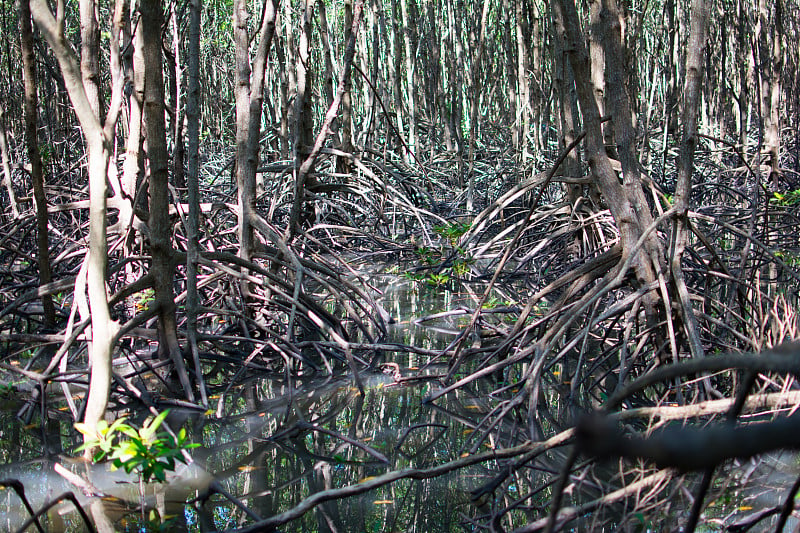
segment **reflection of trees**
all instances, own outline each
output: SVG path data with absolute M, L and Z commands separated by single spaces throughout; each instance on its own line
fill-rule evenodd
M 459 457 L 471 445 L 473 432 L 464 432 L 465 427 L 477 425 L 485 408 L 474 409 L 481 402 L 462 391 L 450 409 L 422 407 L 423 387 L 393 387 L 390 378 L 382 374 L 369 380 L 366 394 L 361 396 L 347 384 L 323 384 L 317 387 L 307 385 L 293 393 L 293 405 L 289 412 L 277 408 L 269 399 L 259 400 L 259 394 L 244 392 L 246 408 L 223 424 L 213 418 L 204 422 L 206 464 L 230 493 L 239 498 L 260 516 L 269 517 L 302 504 L 310 496 L 357 488 L 350 498 L 325 498 L 289 524 L 290 530 L 363 531 L 392 527 L 396 531 L 456 530 L 460 513 L 469 515 L 468 494 L 463 490 L 488 474 L 486 470 L 475 466 L 480 463 Z M 434 475 L 411 475 L 408 481 L 401 475 L 392 484 L 382 480 L 396 472 L 430 468 L 452 460 L 461 461 L 458 468 L 435 471 Z M 217 516 L 242 516 L 232 505 L 215 500 Z M 483 461 L 490 459 L 490 452 L 484 452 Z M 231 519 L 219 526 L 232 527 Z M 378 460 L 384 455 L 389 464 Z

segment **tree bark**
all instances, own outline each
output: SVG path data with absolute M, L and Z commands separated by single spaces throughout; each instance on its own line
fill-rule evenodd
M 118 328 L 117 322 L 111 320 L 105 283 L 107 260 L 106 218 L 107 172 L 109 161 L 111 132 L 116 121 L 116 114 L 109 115 L 103 128 L 93 108 L 85 90 L 78 61 L 63 34 L 63 20 L 57 21 L 50 10 L 46 0 L 31 0 L 30 5 L 33 18 L 53 51 L 58 63 L 68 92 L 85 137 L 88 161 L 90 201 L 89 218 L 89 249 L 87 261 L 87 285 L 92 323 L 91 331 L 90 356 L 91 373 L 84 422 L 90 428 L 95 428 L 97 423 L 103 418 L 109 397 L 111 380 L 111 360 L 112 340 Z M 87 457 L 91 455 L 91 450 L 86 450 Z
M 638 285 L 647 286 L 659 280 L 663 259 L 663 247 L 652 231 L 645 239 L 641 249 L 637 248 L 637 243 L 652 222 L 652 216 L 646 203 L 642 203 L 641 182 L 635 182 L 635 173 L 624 176 L 625 186 L 621 184 L 606 152 L 601 127 L 600 113 L 597 104 L 589 70 L 589 58 L 575 5 L 571 0 L 559 0 L 554 3 L 555 30 L 562 33 L 575 78 L 576 88 L 586 134 L 585 154 L 591 170 L 592 178 L 605 200 L 619 230 L 619 236 L 622 253 L 621 264 L 629 260 Z M 643 299 L 648 326 L 659 332 L 661 328 L 662 314 L 658 308 L 660 300 L 652 291 L 644 295 Z M 625 116 L 624 110 L 614 109 L 614 115 L 621 118 Z
M 687 289 L 681 263 L 685 248 L 688 243 L 688 212 L 691 195 L 694 154 L 698 139 L 697 117 L 701 98 L 701 89 L 704 73 L 703 65 L 705 58 L 706 31 L 709 8 L 705 0 L 693 0 L 691 7 L 691 24 L 686 61 L 686 79 L 684 84 L 682 117 L 683 129 L 683 138 L 677 163 L 677 180 L 674 198 L 676 213 L 673 229 L 673 239 L 671 255 L 671 272 L 681 306 L 681 314 L 691 353 L 695 357 L 702 357 L 704 353 L 697 323 Z
M 189 8 L 190 12 L 188 54 L 188 81 L 186 101 L 187 136 L 187 197 L 188 204 L 187 227 L 187 257 L 186 270 L 187 274 L 186 326 L 189 345 L 188 350 L 192 355 L 196 377 L 199 387 L 203 405 L 208 405 L 208 399 L 203 380 L 203 372 L 199 357 L 197 322 L 199 303 L 197 283 L 197 268 L 199 257 L 199 201 L 200 197 L 199 178 L 200 88 L 199 78 L 200 72 L 200 35 L 202 12 L 201 0 L 190 0 Z
M 149 220 L 151 260 L 151 272 L 154 285 L 154 305 L 157 309 L 158 315 L 159 358 L 172 361 L 187 398 L 194 402 L 194 393 L 186 369 L 177 336 L 176 308 L 174 300 L 173 288 L 175 268 L 171 238 L 172 230 L 169 214 L 169 160 L 166 143 L 166 127 L 164 115 L 164 84 L 161 49 L 164 18 L 161 0 L 141 0 L 139 9 L 141 14 L 139 29 L 142 33 L 145 86 L 144 103 L 144 117 L 149 173 Z
M 0 105 L 0 156 L 2 157 L 3 173 L 3 183 L 9 198 L 9 203 L 11 207 L 12 215 L 15 219 L 19 217 L 20 213 L 18 204 L 13 186 L 8 143 L 7 140 L 5 114 L 4 107 Z
M 300 169 L 310 154 L 313 146 L 313 120 L 311 103 L 313 95 L 312 74 L 309 63 L 312 37 L 312 23 L 314 0 L 305 0 L 305 5 L 302 21 L 303 30 L 301 34 L 296 65 L 297 79 L 297 90 L 295 98 L 294 118 L 295 122 L 294 143 L 294 198 L 290 219 L 291 235 L 296 235 L 313 222 L 315 214 L 313 201 L 307 196 L 307 191 L 314 188 L 316 180 L 312 171 L 301 173 Z
M 251 259 L 255 250 L 255 237 L 251 221 L 255 214 L 256 188 L 256 171 L 259 161 L 260 139 L 260 127 L 262 114 L 263 90 L 266 62 L 274 33 L 277 10 L 276 1 L 265 1 L 260 28 L 258 45 L 251 69 L 250 44 L 247 21 L 249 17 L 247 5 L 247 0 L 236 0 L 234 4 L 234 38 L 236 49 L 236 178 L 238 193 L 239 215 L 239 256 L 248 261 Z M 251 290 L 247 281 L 243 281 L 241 286 L 244 298 L 249 297 Z
M 400 0 L 401 13 L 403 24 L 403 39 L 405 66 L 407 103 L 409 115 L 408 118 L 409 123 L 408 132 L 408 144 L 407 148 L 412 159 L 416 156 L 418 140 L 417 139 L 417 106 L 416 95 L 417 89 L 414 82 L 415 70 L 415 53 L 411 41 L 411 32 L 414 24 L 410 19 L 410 13 L 408 4 L 409 0 Z
M 48 218 L 46 198 L 44 187 L 44 171 L 38 147 L 38 104 L 36 72 L 33 53 L 33 41 L 30 8 L 27 0 L 18 0 L 19 16 L 20 46 L 22 55 L 24 88 L 25 141 L 31 168 L 31 177 L 36 209 L 37 231 L 37 257 L 40 286 L 50 283 L 52 278 L 49 250 Z M 55 308 L 51 295 L 42 295 L 42 301 L 45 327 L 52 327 L 55 323 Z M 13 194 L 13 190 L 9 187 L 13 208 L 16 212 L 16 204 Z M 5 133 L 3 128 L 3 138 Z
M 473 41 L 474 53 L 471 76 L 471 89 L 472 95 L 470 115 L 470 136 L 468 152 L 468 186 L 466 200 L 466 208 L 468 212 L 472 212 L 475 195 L 475 171 L 474 167 L 475 153 L 475 145 L 478 134 L 478 115 L 481 93 L 482 60 L 487 21 L 490 7 L 490 0 L 484 0 L 481 15 L 477 38 Z
M 351 155 L 354 150 L 352 135 L 352 80 L 348 76 L 342 97 L 341 106 L 341 111 L 340 150 Z M 344 0 L 344 42 L 346 43 L 350 41 L 352 34 L 353 12 L 353 0 Z M 338 157 L 336 160 L 336 168 L 338 173 L 349 174 L 352 170 L 349 158 Z M 365 101 L 365 108 L 369 108 L 369 104 Z M 364 51 L 366 56 L 366 45 Z
M 783 36 L 784 17 L 783 0 L 775 0 L 772 15 L 774 31 L 768 33 L 771 40 L 767 46 L 768 50 L 764 54 L 768 63 L 767 72 L 767 82 L 763 84 L 765 88 L 763 96 L 765 110 L 764 114 L 765 122 L 764 149 L 767 155 L 767 163 L 770 168 L 770 180 L 777 191 L 780 187 L 781 120 L 780 107 L 782 91 L 781 78 L 783 74 L 784 57 Z

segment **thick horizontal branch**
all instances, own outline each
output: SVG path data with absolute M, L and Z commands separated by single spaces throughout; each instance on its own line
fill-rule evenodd
M 627 434 L 611 419 L 601 416 L 587 416 L 579 422 L 576 428 L 576 444 L 582 453 L 603 458 L 619 457 L 630 458 L 639 458 L 652 461 L 662 468 L 671 467 L 684 471 L 697 471 L 715 467 L 726 460 L 734 458 L 745 458 L 780 449 L 800 449 L 800 415 L 793 415 L 773 421 L 740 425 L 727 422 L 703 427 L 669 427 L 657 430 L 647 437 Z

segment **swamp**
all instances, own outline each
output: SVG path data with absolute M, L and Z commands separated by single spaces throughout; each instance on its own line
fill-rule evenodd
M 800 4 L 796 0 L 165 0 L 2 0 L 0 18 L 0 530 L 12 532 L 270 532 L 798 531 L 800 476 L 800 135 Z

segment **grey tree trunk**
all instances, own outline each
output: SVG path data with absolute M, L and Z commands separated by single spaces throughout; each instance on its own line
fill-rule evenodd
M 8 195 L 13 217 L 18 218 L 20 214 L 19 208 L 15 192 L 13 188 L 12 175 L 10 163 L 10 158 L 6 132 L 6 128 L 4 108 L 0 105 L 0 156 L 2 157 L 3 173 L 3 183 Z
M 188 81 L 186 101 L 187 136 L 187 194 L 188 198 L 187 233 L 187 296 L 186 303 L 187 337 L 194 364 L 195 374 L 199 387 L 203 406 L 208 405 L 207 393 L 203 381 L 203 373 L 199 358 L 197 320 L 199 305 L 197 282 L 197 268 L 199 257 L 199 202 L 200 196 L 199 179 L 200 87 L 199 79 L 200 69 L 200 32 L 202 13 L 201 0 L 191 0 L 189 7 L 190 15 L 188 53 Z
M 106 214 L 107 172 L 109 162 L 111 134 L 117 118 L 116 112 L 111 112 L 102 126 L 85 90 L 78 61 L 64 36 L 63 29 L 51 12 L 46 0 L 31 0 L 30 5 L 33 18 L 57 59 L 69 95 L 85 137 L 88 159 L 90 201 L 89 218 L 89 249 L 87 261 L 87 286 L 92 323 L 89 354 L 91 370 L 84 422 L 90 430 L 103 418 L 109 398 L 111 379 L 111 356 L 112 342 L 119 325 L 110 318 L 105 281 L 107 262 Z M 87 456 L 91 456 L 92 450 L 86 449 Z
M 247 0 L 236 0 L 234 7 L 234 38 L 236 49 L 236 179 L 238 191 L 239 213 L 239 254 L 242 259 L 250 261 L 255 250 L 255 239 L 252 223 L 255 212 L 256 188 L 256 171 L 259 161 L 260 141 L 259 137 L 263 103 L 263 89 L 266 61 L 274 33 L 277 10 L 276 1 L 265 1 L 259 33 L 259 40 L 252 66 L 249 52 L 250 42 L 247 23 L 248 17 Z M 242 281 L 242 291 L 244 296 L 249 297 L 251 290 L 248 282 Z
M 642 204 L 641 183 L 633 182 L 635 173 L 622 178 L 630 181 L 623 186 L 614 170 L 605 149 L 600 117 L 589 69 L 589 58 L 575 4 L 570 0 L 558 0 L 554 5 L 555 30 L 562 33 L 575 79 L 576 89 L 586 135 L 585 154 L 591 170 L 592 178 L 605 200 L 619 230 L 622 264 L 629 261 L 639 287 L 651 286 L 659 281 L 659 272 L 663 267 L 663 248 L 653 231 L 646 237 L 645 232 L 652 222 L 652 216 L 646 203 Z M 655 292 L 650 291 L 644 295 L 643 300 L 648 326 L 652 327 L 659 337 L 661 329 L 662 313 L 659 307 L 660 298 Z M 613 109 L 614 115 L 621 118 L 625 115 L 625 109 Z M 660 345 L 664 337 L 656 339 L 655 345 Z M 641 248 L 636 244 L 645 235 Z

